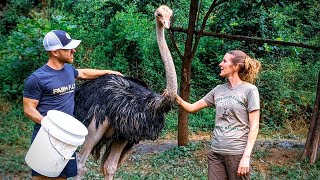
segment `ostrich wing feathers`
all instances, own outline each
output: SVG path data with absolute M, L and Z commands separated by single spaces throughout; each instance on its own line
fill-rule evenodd
M 146 85 L 139 80 L 135 80 L 131 78 L 122 77 L 114 75 L 106 75 L 94 80 L 84 83 L 80 88 L 76 90 L 75 101 L 75 117 L 84 123 L 87 127 L 93 118 L 95 118 L 97 123 L 96 128 L 105 120 L 109 120 L 114 132 L 113 138 L 120 139 L 125 139 L 135 143 L 139 142 L 141 140 L 155 140 L 159 135 L 164 125 L 164 115 L 172 108 L 172 102 L 165 97 L 154 93 L 148 89 Z

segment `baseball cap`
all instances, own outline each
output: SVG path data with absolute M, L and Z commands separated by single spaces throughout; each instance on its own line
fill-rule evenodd
M 46 51 L 50 51 L 60 49 L 73 49 L 77 47 L 80 44 L 81 40 L 77 40 L 71 39 L 70 35 L 64 31 L 60 30 L 52 30 L 46 34 L 43 40 L 43 45 Z

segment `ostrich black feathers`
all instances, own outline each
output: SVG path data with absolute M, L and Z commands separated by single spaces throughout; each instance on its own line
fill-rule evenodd
M 75 117 L 81 121 L 84 125 L 88 126 L 94 117 L 96 120 L 96 127 L 102 124 L 104 120 L 108 120 L 114 130 L 114 134 L 112 138 L 121 139 L 125 139 L 130 142 L 137 143 L 141 140 L 155 140 L 159 135 L 164 125 L 164 115 L 172 108 L 173 102 L 168 99 L 149 90 L 146 85 L 139 80 L 132 78 L 124 77 L 113 75 L 106 75 L 83 84 L 76 90 L 75 97 Z

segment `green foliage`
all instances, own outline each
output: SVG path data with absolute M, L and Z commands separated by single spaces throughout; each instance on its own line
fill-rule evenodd
M 148 15 L 137 13 L 136 7 L 132 5 L 127 7 L 125 12 L 118 13 L 112 18 L 110 26 L 108 27 L 109 33 L 107 38 L 110 39 L 113 45 L 110 52 L 108 54 L 109 58 L 119 56 L 123 58 L 117 59 L 113 58 L 112 62 L 120 64 L 128 64 L 127 69 L 124 69 L 125 74 L 131 76 L 144 80 L 149 86 L 157 92 L 161 93 L 165 87 L 164 74 L 164 70 L 157 44 L 155 33 L 155 25 L 153 13 Z M 121 67 L 112 65 L 113 68 L 119 69 Z
M 51 23 L 47 19 L 43 19 L 41 14 L 36 12 L 32 12 L 32 18 L 21 17 L 18 22 L 16 31 L 12 31 L 10 35 L 6 37 L 1 37 L 5 40 L 3 47 L 0 51 L 0 71 L 2 72 L 0 75 L 1 80 L 0 88 L 1 94 L 13 100 L 20 97 L 23 89 L 23 83 L 25 78 L 33 71 L 41 66 L 47 62 L 47 55 L 43 48 L 42 41 L 45 34 L 46 33 L 53 29 L 63 29 L 72 33 L 72 29 L 76 28 L 75 26 L 66 21 L 63 16 L 52 16 Z
M 265 148 L 260 149 L 254 148 L 254 158 L 260 160 L 266 159 L 266 157 L 271 155 L 269 151 L 267 150 L 269 149 L 263 149 Z
M 101 1 L 91 1 L 85 3 L 81 1 L 71 4 L 68 1 L 54 4 L 59 11 L 51 9 L 52 13 L 57 14 L 61 13 L 67 15 L 68 13 L 61 10 L 65 8 L 70 10 L 73 14 L 68 14 L 68 19 L 78 26 L 75 36 L 83 41 L 77 50 L 75 64 L 76 67 L 88 67 L 102 69 L 112 69 L 120 71 L 126 75 L 135 77 L 145 81 L 153 89 L 158 89 L 161 93 L 165 83 L 164 78 L 164 71 L 155 37 L 155 26 L 153 12 L 155 8 L 145 2 L 146 4 L 142 11 L 140 3 L 135 2 L 131 3 L 124 1 L 118 1 L 114 0 L 101 3 Z M 154 82 L 158 82 L 156 85 Z
M 175 147 L 162 153 L 157 154 L 147 159 L 136 154 L 133 158 L 135 166 L 135 170 L 132 171 L 128 169 L 125 163 L 119 170 L 115 178 L 126 179 L 175 179 L 179 177 L 179 179 L 206 179 L 205 173 L 207 172 L 206 167 L 206 160 L 202 157 L 196 156 L 195 152 L 204 148 L 204 144 L 200 143 L 195 143 L 193 142 L 184 147 Z M 154 169 L 158 169 L 155 172 Z
M 199 131 L 203 131 L 207 132 L 208 131 L 212 131 L 214 127 L 215 109 L 211 108 L 208 108 L 194 114 L 190 114 L 188 120 L 189 133 L 195 133 Z M 165 134 L 169 132 L 173 132 L 178 131 L 178 111 L 176 107 L 173 110 L 166 115 L 165 127 L 162 134 Z
M 0 120 L 1 118 L 0 125 L 0 161 L 2 162 L 0 166 L 0 177 L 4 173 L 16 174 L 20 172 L 25 172 L 29 170 L 24 161 L 24 157 L 30 144 L 32 124 L 30 120 L 26 119 L 22 111 L 21 103 L 13 103 L 6 100 L 0 98 Z
M 21 18 L 17 28 L 20 30 L 10 33 L 12 34 L 5 39 L 5 43 L 4 47 L 0 52 L 0 68 L 1 72 L 3 72 L 0 76 L 2 80 L 1 85 L 2 93 L 14 99 L 21 96 L 21 92 L 23 88 L 23 81 L 30 72 L 32 70 L 39 66 L 39 63 L 45 62 L 40 60 L 42 56 L 40 52 L 41 47 L 40 46 L 41 31 L 39 31 L 39 28 L 34 28 L 34 23 L 29 19 L 25 18 Z
M 18 21 L 21 16 L 28 16 L 29 11 L 33 8 L 34 8 L 34 1 L 28 0 L 7 0 L 7 4 L 6 2 L 5 7 L 3 10 L 3 12 L 0 12 L 0 20 L 1 18 L 0 25 L 0 34 L 9 34 L 10 31 L 15 28 Z
M 319 42 L 319 30 L 320 26 L 317 18 L 320 14 L 319 8 L 320 4 L 319 2 L 310 1 L 298 2 L 294 2 L 290 3 L 283 7 L 275 6 L 270 13 L 269 18 L 273 19 L 271 26 L 278 29 L 276 37 L 277 36 L 286 41 L 298 41 L 303 42 L 307 41 L 311 44 L 317 45 Z M 303 11 L 300 9 L 308 9 L 308 11 Z
M 269 65 L 267 59 L 263 61 L 264 69 L 257 84 L 260 92 L 262 105 L 261 109 L 262 109 L 261 115 L 264 123 L 275 126 L 282 126 L 285 121 L 289 119 L 308 119 L 312 112 L 312 108 L 314 103 L 315 95 L 311 90 L 315 91 L 318 74 L 315 73 L 319 67 L 320 63 L 312 64 L 310 63 L 303 65 L 298 61 L 294 61 L 290 58 L 282 58 L 282 61 L 276 62 Z
M 276 179 L 280 178 L 281 179 L 300 180 L 309 180 L 318 179 L 320 175 L 318 168 L 319 168 L 319 163 L 317 163 L 313 165 L 308 165 L 308 163 L 307 161 L 303 161 L 301 162 L 297 162 L 290 166 L 283 164 L 285 165 L 275 165 L 271 167 L 271 173 L 272 171 L 271 177 L 276 177 L 278 178 L 273 178 L 271 179 Z M 303 171 L 303 169 L 308 169 L 308 171 Z
M 189 124 L 190 130 L 191 132 L 204 131 L 212 131 L 214 128 L 215 113 L 215 109 L 213 108 L 208 108 L 204 110 L 203 110 L 200 112 L 193 114 L 189 116 Z

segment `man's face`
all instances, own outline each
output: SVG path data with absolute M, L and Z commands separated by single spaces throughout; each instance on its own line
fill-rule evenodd
M 74 53 L 77 51 L 74 49 L 58 49 L 60 50 L 56 50 L 57 52 L 58 57 L 57 55 L 57 57 L 61 62 L 66 63 L 73 63 L 74 59 Z

